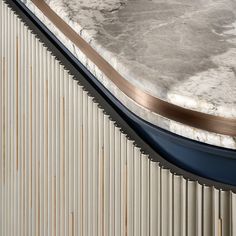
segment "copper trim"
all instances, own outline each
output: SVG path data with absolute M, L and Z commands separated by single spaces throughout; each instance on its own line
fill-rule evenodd
M 195 111 L 188 109 L 169 103 L 158 98 L 150 95 L 138 88 L 133 85 L 119 74 L 108 62 L 104 59 L 84 40 L 63 20 L 46 4 L 44 0 L 31 0 L 39 9 L 43 14 L 47 16 L 50 21 L 83 52 L 112 82 L 124 93 L 133 100 L 142 106 L 162 116 L 174 121 L 190 126 L 211 132 L 213 132 L 225 135 L 236 136 L 236 119 L 230 118 L 226 118 Z

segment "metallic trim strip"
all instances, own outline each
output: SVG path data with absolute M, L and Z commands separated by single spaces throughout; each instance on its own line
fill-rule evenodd
M 169 103 L 158 98 L 150 95 L 131 84 L 130 82 L 125 79 L 104 59 L 84 40 L 63 20 L 42 0 L 32 0 L 33 3 L 41 10 L 43 14 L 47 16 L 58 29 L 75 44 L 79 47 L 82 52 L 94 63 L 95 63 L 102 72 L 125 94 L 136 102 L 149 110 L 169 119 L 179 122 L 183 124 L 204 130 L 230 136 L 236 136 L 236 119 L 220 117 L 204 113 L 191 110 Z

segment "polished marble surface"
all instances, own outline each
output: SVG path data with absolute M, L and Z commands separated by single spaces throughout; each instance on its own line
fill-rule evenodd
M 198 1 L 194 0 L 166 1 L 155 0 L 151 1 L 143 0 L 69 0 L 47 0 L 48 4 L 58 13 L 81 27 L 80 31 L 86 31 L 89 43 L 123 75 L 125 79 L 129 80 L 135 85 L 153 95 L 181 106 L 212 114 L 228 117 L 236 117 L 236 1 L 223 0 L 219 1 L 206 0 Z
M 231 0 L 182 0 L 178 1 L 172 0 L 167 1 L 127 0 L 46 0 L 49 6 L 58 14 L 124 77 L 134 85 L 154 96 L 180 106 L 214 115 L 232 118 L 236 118 L 236 2 Z M 88 68 L 102 83 L 130 109 L 143 118 L 161 127 L 186 137 L 216 145 L 236 149 L 236 138 L 212 133 L 186 126 L 159 116 L 140 106 L 124 95 L 102 73 L 91 61 L 87 60 L 78 48 L 61 34 L 59 29 L 55 28 L 33 5 L 31 1 L 23 0 L 28 6 L 58 37 Z

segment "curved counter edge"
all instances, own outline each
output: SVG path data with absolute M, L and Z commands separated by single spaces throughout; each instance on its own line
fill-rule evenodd
M 151 160 L 159 162 L 174 173 L 182 175 L 187 179 L 194 180 L 206 185 L 215 186 L 221 189 L 227 189 L 236 192 L 236 175 L 232 175 L 232 171 L 236 166 L 236 151 L 212 146 L 187 139 L 163 130 L 148 123 L 133 114 L 114 97 L 63 45 L 47 28 L 44 24 L 37 19 L 20 0 L 6 1 L 9 5 L 31 29 L 49 48 L 63 64 L 88 91 L 96 97 L 99 102 L 109 114 L 123 129 L 126 133 L 132 137 L 141 148 L 150 155 Z M 221 166 L 226 163 L 231 169 L 229 171 Z M 181 153 L 181 157 L 170 152 L 170 149 L 174 150 L 177 155 Z M 216 161 L 215 164 L 211 161 Z M 234 163 L 235 167 L 231 164 Z

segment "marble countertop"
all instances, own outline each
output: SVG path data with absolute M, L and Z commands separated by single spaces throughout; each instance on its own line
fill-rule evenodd
M 236 0 L 171 0 L 167 1 L 153 0 L 45 0 L 48 5 L 127 80 L 135 86 L 155 97 L 176 105 L 205 113 L 228 118 L 236 118 Z M 230 148 L 236 149 L 236 138 L 204 131 L 169 120 L 143 108 L 117 90 L 113 84 L 89 61 L 84 58 L 79 49 L 56 28 L 29 0 L 22 0 L 78 58 L 116 96 L 130 109 L 144 119 L 170 131 L 199 141 Z

